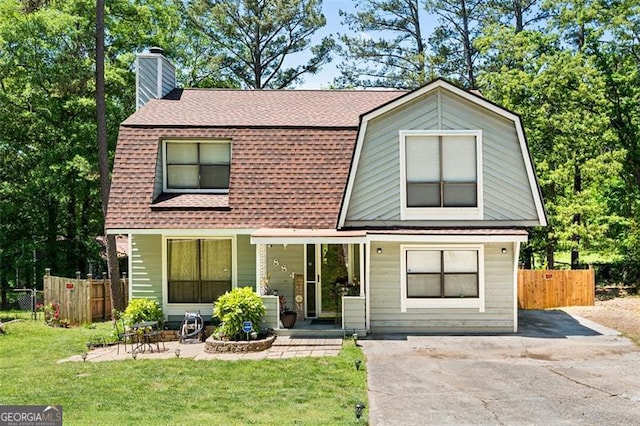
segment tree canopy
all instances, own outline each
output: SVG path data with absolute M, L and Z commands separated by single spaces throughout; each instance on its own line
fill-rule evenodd
M 230 80 L 239 82 L 242 87 L 257 89 L 277 89 L 288 88 L 300 83 L 305 75 L 317 73 L 323 65 L 331 60 L 331 53 L 334 43 L 331 37 L 325 37 L 316 45 L 311 45 L 311 36 L 327 23 L 321 9 L 322 0 L 194 0 L 186 2 L 185 8 L 190 20 L 205 38 L 207 43 L 205 47 L 218 58 L 220 72 Z M 294 65 L 292 55 L 299 54 L 308 50 L 312 56 L 300 64 Z

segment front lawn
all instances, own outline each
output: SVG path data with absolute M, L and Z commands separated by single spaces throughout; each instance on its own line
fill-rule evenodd
M 362 352 L 350 341 L 346 342 L 339 356 L 332 357 L 250 361 L 196 361 L 191 359 L 133 360 L 94 363 L 70 362 L 58 364 L 58 360 L 84 352 L 86 342 L 111 333 L 111 323 L 98 324 L 95 329 L 81 327 L 66 329 L 48 327 L 41 322 L 23 320 L 4 325 L 8 333 L 0 336 L 0 404 L 63 405 L 64 425 L 111 424 L 210 424 L 214 425 L 275 424 L 281 425 L 304 424 L 355 424 L 354 405 L 362 400 L 366 405 L 366 373 L 362 367 L 358 372 L 354 367 L 354 359 L 364 359 Z M 366 424 L 366 411 L 359 424 Z

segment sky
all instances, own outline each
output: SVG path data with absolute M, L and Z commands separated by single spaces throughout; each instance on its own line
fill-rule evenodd
M 322 30 L 317 33 L 313 39 L 316 43 L 324 36 L 328 34 L 345 33 L 349 33 L 348 28 L 340 24 L 341 20 L 338 11 L 341 9 L 350 12 L 354 12 L 354 5 L 352 0 L 323 0 L 323 12 L 325 16 L 327 24 Z M 335 77 L 339 76 L 339 72 L 337 68 L 340 58 L 333 55 L 332 62 L 324 66 L 320 72 L 314 75 L 306 75 L 304 83 L 297 88 L 302 89 L 327 89 Z
M 317 44 L 321 38 L 329 34 L 337 35 L 335 33 L 354 35 L 347 26 L 341 25 L 342 18 L 339 15 L 339 10 L 353 13 L 355 9 L 353 0 L 323 0 L 322 8 L 327 22 L 325 26 L 312 37 L 312 44 Z M 324 66 L 320 72 L 314 75 L 305 75 L 303 83 L 296 88 L 303 89 L 328 89 L 334 78 L 339 76 L 339 72 L 336 67 L 342 59 L 334 54 L 332 62 Z M 420 19 L 423 32 L 430 33 L 436 21 L 436 17 L 428 15 L 426 11 L 422 10 Z

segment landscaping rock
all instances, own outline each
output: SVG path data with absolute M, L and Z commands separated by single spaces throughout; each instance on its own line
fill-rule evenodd
M 271 347 L 277 336 L 269 336 L 263 339 L 247 341 L 231 341 L 217 340 L 212 337 L 207 338 L 205 344 L 205 352 L 210 353 L 237 353 L 256 352 L 263 351 Z

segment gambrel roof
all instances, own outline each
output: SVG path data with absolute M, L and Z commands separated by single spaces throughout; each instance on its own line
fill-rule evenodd
M 335 228 L 355 142 L 360 115 L 403 94 L 397 91 L 252 91 L 215 89 L 211 90 L 175 90 L 163 99 L 151 101 L 121 124 L 116 152 L 106 227 L 111 230 L 152 229 L 201 229 L 286 227 L 291 228 Z M 178 139 L 232 139 L 231 168 L 228 195 L 208 194 L 158 194 L 157 172 L 162 169 L 161 140 Z
M 118 138 L 106 227 L 112 233 L 151 229 L 258 229 L 262 228 L 295 229 L 340 229 L 352 227 L 387 228 L 526 226 L 546 223 L 546 217 L 520 118 L 515 114 L 443 80 L 436 80 L 412 92 L 381 90 L 350 91 L 284 90 L 175 89 L 164 98 L 150 101 L 122 123 Z M 376 138 L 384 134 L 386 146 L 397 149 L 398 122 L 387 123 L 385 117 L 400 117 L 404 120 L 430 114 L 441 119 L 444 114 L 456 124 L 471 110 L 481 111 L 473 125 L 485 126 L 486 113 L 499 118 L 500 132 L 512 132 L 514 142 L 503 146 L 487 136 L 489 154 L 485 157 L 491 173 L 491 190 L 486 191 L 486 208 L 492 214 L 503 215 L 493 222 L 413 224 L 386 218 L 377 213 L 375 204 L 359 204 L 358 214 L 375 214 L 370 218 L 349 220 L 347 214 L 366 133 Z M 228 194 L 162 194 L 162 141 L 166 139 L 223 139 L 232 141 Z M 369 194 L 398 192 L 395 159 L 381 151 L 374 151 L 370 158 L 385 158 L 395 165 L 383 171 L 375 167 L 369 169 L 377 181 L 367 189 Z M 442 90 L 461 100 L 453 109 L 421 110 L 420 101 Z M 502 199 L 492 194 L 513 194 L 513 211 L 524 212 L 522 218 L 512 219 L 510 211 L 500 212 Z M 495 162 L 509 155 L 520 172 L 515 181 Z M 526 194 L 527 203 L 519 204 L 517 193 Z M 399 204 L 389 195 L 392 205 Z M 441 122 L 436 128 L 447 129 Z M 509 151 L 501 151 L 506 145 Z

